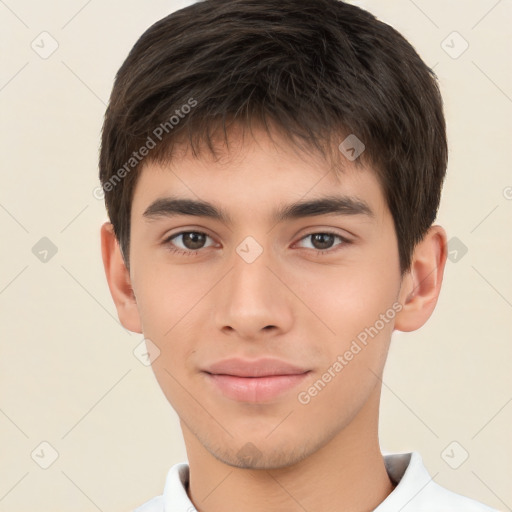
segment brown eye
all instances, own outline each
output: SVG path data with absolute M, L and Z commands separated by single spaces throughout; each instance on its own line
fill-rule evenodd
M 186 248 L 192 250 L 196 250 L 202 247 L 205 243 L 206 235 L 202 233 L 196 232 L 186 232 L 181 235 L 183 244 Z
M 311 233 L 302 238 L 300 242 L 310 239 L 310 243 L 309 246 L 303 244 L 302 247 L 309 248 L 318 251 L 319 253 L 326 252 L 333 252 L 337 250 L 337 247 L 343 246 L 352 243 L 347 239 L 338 234 L 326 232 L 319 232 L 315 233 Z M 342 242 L 336 244 L 336 239 L 340 240 Z M 334 247 L 333 251 L 331 249 Z
M 323 250 L 331 248 L 334 242 L 335 236 L 331 234 L 327 233 L 319 233 L 311 235 L 312 244 L 316 249 Z
M 197 251 L 214 244 L 205 245 L 208 238 L 212 239 L 206 234 L 201 232 L 192 231 L 188 232 L 181 232 L 173 235 L 166 240 L 165 243 L 170 245 L 172 250 L 180 251 L 183 253 Z

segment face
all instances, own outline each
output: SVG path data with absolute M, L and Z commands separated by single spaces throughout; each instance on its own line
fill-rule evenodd
M 217 161 L 204 154 L 198 159 L 185 152 L 167 165 L 148 164 L 143 168 L 134 193 L 131 216 L 130 277 L 143 333 L 161 352 L 152 365 L 161 388 L 179 416 L 184 430 L 214 457 L 230 465 L 258 468 L 282 467 L 301 460 L 344 432 L 373 397 L 383 368 L 393 328 L 401 282 L 397 241 L 392 218 L 374 172 L 344 160 L 344 170 L 338 173 L 321 158 L 296 152 L 283 141 L 276 147 L 262 131 L 244 142 L 233 133 L 230 152 Z M 209 205 L 194 205 L 198 200 Z

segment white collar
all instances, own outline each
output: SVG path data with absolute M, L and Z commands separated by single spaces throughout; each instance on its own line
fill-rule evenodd
M 435 511 L 452 512 L 496 512 L 495 510 L 471 499 L 452 492 L 438 485 L 428 473 L 418 452 L 410 453 L 384 454 L 384 460 L 387 472 L 397 486 L 390 494 L 373 512 L 431 512 Z M 189 482 L 189 467 L 187 463 L 179 463 L 171 467 L 167 476 L 163 495 L 153 499 L 135 512 L 192 512 L 196 510 L 188 497 L 186 490 Z

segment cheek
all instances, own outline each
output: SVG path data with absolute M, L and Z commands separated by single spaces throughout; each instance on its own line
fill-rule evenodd
M 398 287 L 398 277 L 392 275 L 389 269 L 380 268 L 376 266 L 355 266 L 323 268 L 317 268 L 315 272 L 308 276 L 307 273 L 302 272 L 301 285 L 296 294 L 305 298 L 304 302 L 313 314 L 308 316 L 309 322 L 323 324 L 321 328 L 339 341 L 348 340 L 355 336 L 366 327 L 372 325 L 390 308 L 396 299 Z
M 138 255 L 133 267 L 138 271 L 133 277 L 138 300 L 139 311 L 145 325 L 152 328 L 157 326 L 166 332 L 182 318 L 186 316 L 187 312 L 206 294 L 211 284 L 207 274 L 202 276 L 196 265 L 181 265 L 171 264 L 164 253 L 158 254 L 158 258 L 152 253 Z
M 138 272 L 135 279 L 139 312 L 141 318 L 144 336 L 152 341 L 160 351 L 159 357 L 153 363 L 154 372 L 160 382 L 167 382 L 169 388 L 165 392 L 171 392 L 177 383 L 168 375 L 171 374 L 181 382 L 190 377 L 190 372 L 194 371 L 193 353 L 198 349 L 199 341 L 205 339 L 204 332 L 213 332 L 207 326 L 212 314 L 212 292 L 219 280 L 217 274 L 207 265 L 184 264 L 180 265 L 172 265 L 164 257 L 159 261 L 150 255 L 139 257 Z

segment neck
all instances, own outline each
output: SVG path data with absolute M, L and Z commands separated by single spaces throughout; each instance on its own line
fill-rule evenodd
M 290 466 L 268 469 L 244 469 L 227 465 L 210 454 L 182 422 L 182 427 L 187 449 L 190 471 L 188 495 L 199 512 L 224 512 L 227 508 L 244 512 L 268 511 L 275 512 L 286 510 L 290 512 L 300 512 L 318 510 L 325 512 L 339 511 L 341 506 L 344 512 L 355 512 L 372 511 L 393 491 L 393 485 L 388 476 L 378 442 L 378 410 L 380 389 L 377 389 L 365 406 L 345 428 L 336 434 L 323 446 L 310 456 Z

